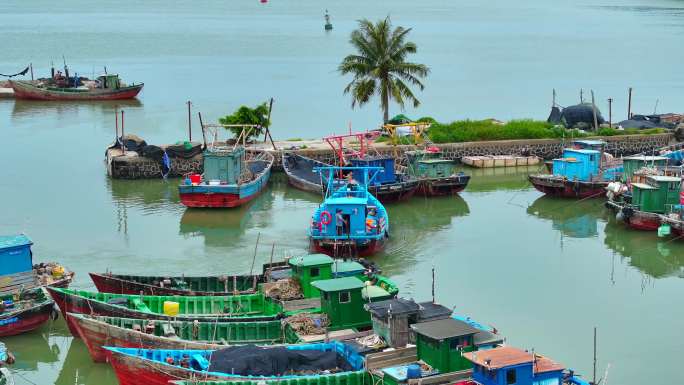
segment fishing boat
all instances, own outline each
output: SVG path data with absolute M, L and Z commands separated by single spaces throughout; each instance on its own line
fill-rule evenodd
M 17 81 L 9 80 L 9 85 L 14 90 L 14 98 L 49 101 L 87 101 L 118 100 L 135 98 L 143 88 L 144 83 L 127 85 L 121 81 L 118 74 L 103 74 L 92 80 L 76 76 L 70 77 L 66 65 L 64 75 L 59 72 L 55 74 L 53 68 L 53 77 L 46 79 L 40 79 L 36 81 Z
M 326 167 L 318 170 L 323 173 L 327 183 L 326 194 L 323 202 L 314 212 L 309 232 L 310 244 L 310 249 L 314 252 L 326 254 L 336 257 L 369 256 L 382 250 L 389 235 L 389 217 L 387 211 L 377 198 L 368 191 L 367 187 L 377 176 L 382 169 L 378 167 Z M 336 174 L 347 171 L 354 175 L 355 179 L 337 179 Z
M 385 203 L 405 200 L 412 197 L 420 185 L 419 180 L 413 176 L 397 171 L 395 157 L 381 154 L 369 154 L 372 144 L 373 133 L 352 133 L 347 135 L 328 136 L 324 138 L 335 154 L 337 162 L 340 166 L 363 167 L 381 167 L 380 172 L 367 184 L 366 189 L 381 202 Z M 352 172 L 354 179 L 361 179 L 363 170 L 358 169 Z M 326 185 L 325 180 L 322 185 Z
M 286 325 L 282 325 L 280 320 L 237 322 L 197 321 L 157 320 L 85 315 L 69 313 L 68 317 L 75 325 L 79 336 L 85 344 L 94 362 L 106 362 L 107 352 L 103 346 L 154 349 L 219 349 L 227 345 L 238 344 L 258 344 L 293 343 L 300 342 L 295 333 L 285 333 Z
M 59 307 L 73 336 L 79 335 L 73 321 L 69 318 L 67 313 L 71 313 L 132 318 L 190 321 L 199 320 L 209 320 L 230 322 L 251 321 L 263 321 L 277 319 L 282 311 L 281 304 L 266 297 L 262 293 L 230 296 L 160 296 L 128 295 L 92 292 L 48 287 L 48 291 Z
M 455 162 L 444 158 L 442 152 L 436 147 L 429 147 L 425 150 L 409 151 L 405 154 L 408 161 L 408 173 L 419 179 L 420 183 L 418 189 L 418 193 L 426 196 L 433 196 L 454 195 L 464 190 L 470 180 L 470 176 L 466 175 L 462 172 L 456 172 L 455 167 Z
M 219 350 L 158 350 L 106 347 L 110 355 L 110 361 L 116 373 L 120 385 L 135 385 L 143 383 L 147 385 L 167 385 L 169 381 L 199 379 L 206 381 L 234 380 L 265 381 L 285 380 L 290 381 L 314 379 L 328 383 L 337 383 L 337 379 L 344 380 L 344 376 L 354 373 L 365 374 L 363 366 L 364 358 L 348 345 L 340 342 L 333 341 L 328 343 L 305 344 L 267 347 L 258 347 L 251 345 L 230 347 Z
M 288 278 L 299 280 L 300 276 L 297 271 L 298 266 L 292 263 L 306 263 L 311 259 L 316 259 L 320 262 L 316 255 L 293 257 L 280 262 L 268 263 L 263 265 L 261 274 L 235 275 L 181 276 L 154 276 L 115 274 L 110 272 L 100 273 L 89 273 L 99 292 L 118 294 L 172 295 L 195 296 L 219 296 L 257 293 L 264 282 Z M 330 278 L 346 275 L 358 276 L 368 280 L 372 279 L 381 282 L 391 282 L 387 278 L 380 275 L 381 271 L 374 263 L 363 259 L 342 261 L 334 261 L 330 259 L 326 270 L 329 274 L 323 273 L 317 277 Z M 306 288 L 308 283 L 300 283 L 301 288 Z M 390 284 L 397 290 L 395 284 Z
M 35 288 L 27 291 L 23 291 L 17 294 L 8 294 L 0 295 L 0 337 L 4 337 L 16 335 L 28 332 L 38 328 L 51 319 L 56 319 L 58 314 L 56 310 L 54 301 L 47 297 L 41 288 Z
M 610 182 L 616 180 L 622 171 L 622 165 L 607 168 L 608 163 L 604 162 L 604 155 L 602 151 L 590 149 L 566 148 L 563 152 L 562 158 L 553 159 L 552 174 L 537 174 L 529 175 L 528 179 L 538 191 L 551 196 L 567 198 L 581 198 L 579 199 L 598 197 L 605 195 L 605 189 Z
M 323 167 L 329 167 L 330 165 L 311 158 L 306 157 L 292 152 L 283 152 L 282 157 L 282 165 L 288 179 L 288 183 L 297 189 L 322 195 L 325 184 L 320 173 L 315 170 Z
M 245 204 L 259 195 L 267 186 L 274 161 L 273 155 L 267 151 L 246 150 L 244 146 L 237 144 L 228 146 L 213 144 L 204 151 L 204 171 L 203 175 L 195 174 L 189 175 L 179 187 L 180 200 L 185 206 L 193 208 L 224 208 L 235 207 Z
M 6 347 L 4 343 L 0 342 L 0 385 L 14 385 L 13 375 L 7 366 L 13 364 L 15 359 L 13 355 Z
M 66 269 L 62 266 L 54 262 L 43 262 L 33 265 L 33 254 L 31 250 L 33 243 L 29 237 L 23 234 L 15 235 L 0 236 L 0 293 L 19 291 L 41 286 L 68 287 L 73 279 L 74 273 Z

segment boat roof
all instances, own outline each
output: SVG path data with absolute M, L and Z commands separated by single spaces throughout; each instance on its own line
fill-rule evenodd
M 325 204 L 340 205 L 364 205 L 367 203 L 367 199 L 363 198 L 355 197 L 332 197 L 325 200 Z
M 474 352 L 468 352 L 463 354 L 464 357 L 477 365 L 485 367 L 490 370 L 494 370 L 517 365 L 535 362 L 534 373 L 539 373 L 564 370 L 566 368 L 561 364 L 556 362 L 544 356 L 536 355 L 518 348 L 509 346 L 505 346 L 486 350 L 481 350 Z
M 669 176 L 661 175 L 655 175 L 653 176 L 649 176 L 648 179 L 650 179 L 654 180 L 658 182 L 680 182 L 682 178 L 678 177 Z
M 288 262 L 290 266 L 314 266 L 325 265 L 333 263 L 333 259 L 327 255 L 321 254 L 310 254 L 308 255 L 294 257 L 290 258 Z
M 640 155 L 636 155 L 632 156 L 624 157 L 623 160 L 629 160 L 650 161 L 656 161 L 663 160 L 665 161 L 669 159 L 669 158 L 661 156 Z
M 436 340 L 442 340 L 447 338 L 471 335 L 478 333 L 480 329 L 477 329 L 468 324 L 468 323 L 450 318 L 441 319 L 413 324 L 411 327 L 416 333 L 423 335 Z
M 390 295 L 389 292 L 379 286 L 373 285 L 365 285 L 362 290 L 362 297 L 365 299 L 369 299 L 386 297 Z
M 410 299 L 400 298 L 394 298 L 386 300 L 370 303 L 366 305 L 367 310 L 372 314 L 380 318 L 385 318 L 391 312 L 393 315 L 410 313 L 418 311 L 420 307 L 416 302 Z
M 417 163 L 425 163 L 429 164 L 436 163 L 452 163 L 452 161 L 447 159 L 423 159 L 425 160 L 421 160 Z
M 480 330 L 474 337 L 474 345 L 488 345 L 500 343 L 503 343 L 504 339 L 502 336 L 493 333 L 485 330 Z
M 364 283 L 359 279 L 355 277 L 342 277 L 344 278 L 339 278 L 324 280 L 315 281 L 311 284 L 317 288 L 321 291 L 326 292 L 332 292 L 346 290 L 358 289 L 364 287 Z
M 23 234 L 17 235 L 10 235 L 0 236 L 0 249 L 15 247 L 19 246 L 32 245 L 33 243 L 30 238 Z
M 600 152 L 596 150 L 586 149 L 579 149 L 567 148 L 563 151 L 573 152 L 591 155 L 592 154 L 600 154 Z
M 440 304 L 429 301 L 417 303 L 420 307 L 420 311 L 419 316 L 420 319 L 428 319 L 438 317 L 447 317 L 452 314 L 452 310 Z
M 358 262 L 354 261 L 347 261 L 335 260 L 333 264 L 333 268 L 336 273 L 344 273 L 353 272 L 361 270 L 361 271 L 366 270 L 364 266 Z

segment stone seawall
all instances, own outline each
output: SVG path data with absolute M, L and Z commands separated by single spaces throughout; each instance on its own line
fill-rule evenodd
M 465 156 L 492 155 L 504 155 L 519 154 L 524 151 L 529 151 L 530 154 L 538 156 L 544 159 L 553 159 L 561 156 L 563 148 L 569 144 L 572 140 L 548 139 L 535 139 L 533 140 L 516 140 L 472 142 L 441 144 L 435 145 L 443 151 L 445 158 L 458 161 Z M 606 141 L 606 151 L 617 157 L 651 151 L 668 146 L 675 139 L 671 133 L 651 135 L 630 135 L 592 138 Z M 295 151 L 302 155 L 319 160 L 330 164 L 334 159 L 334 153 L 329 149 L 304 149 Z M 407 145 L 392 146 L 382 145 L 375 145 L 375 149 L 380 154 L 402 158 L 405 151 L 414 150 L 417 146 Z M 280 167 L 280 157 L 277 157 L 277 166 Z
M 535 140 L 515 140 L 471 142 L 444 144 L 437 145 L 444 153 L 446 158 L 458 161 L 465 156 L 488 155 L 501 155 L 518 154 L 525 151 L 545 159 L 552 159 L 561 155 L 563 147 L 571 143 L 570 139 L 563 141 L 559 139 L 537 139 Z M 107 155 L 108 174 L 113 178 L 130 179 L 161 178 L 161 164 L 151 159 L 135 156 L 121 156 L 120 150 L 108 150 Z M 674 141 L 674 136 L 670 133 L 653 135 L 632 135 L 592 138 L 607 141 L 607 152 L 619 157 L 644 152 L 652 151 L 667 146 Z M 201 154 L 190 159 L 172 158 L 171 171 L 170 176 L 175 177 L 182 176 L 188 173 L 202 173 L 202 158 Z M 288 150 L 327 163 L 334 163 L 334 153 L 328 148 L 312 149 Z M 374 150 L 383 155 L 388 155 L 403 159 L 403 152 L 417 148 L 411 145 L 390 146 L 380 143 L 374 146 Z M 274 169 L 281 170 L 281 154 L 283 150 L 276 151 Z M 119 151 L 119 155 L 112 152 Z

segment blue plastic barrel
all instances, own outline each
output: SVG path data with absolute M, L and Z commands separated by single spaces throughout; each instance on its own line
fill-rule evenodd
M 407 379 L 416 379 L 421 377 L 421 369 L 420 365 L 416 364 L 409 364 L 407 368 Z

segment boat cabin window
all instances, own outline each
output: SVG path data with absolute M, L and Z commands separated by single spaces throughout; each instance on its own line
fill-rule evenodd
M 675 182 L 670 182 L 669 185 L 669 190 L 672 191 L 679 191 L 680 187 L 679 183 Z
M 329 294 L 328 292 L 322 292 L 322 298 L 327 301 L 330 299 Z
M 347 291 L 343 291 L 339 293 L 339 303 L 348 303 L 351 301 L 350 298 L 350 293 Z
M 318 277 L 320 274 L 320 268 L 316 267 L 312 267 L 310 271 L 310 276 L 313 277 Z
M 510 369 L 506 371 L 506 383 L 507 385 L 511 385 L 516 384 L 516 370 L 514 369 Z

